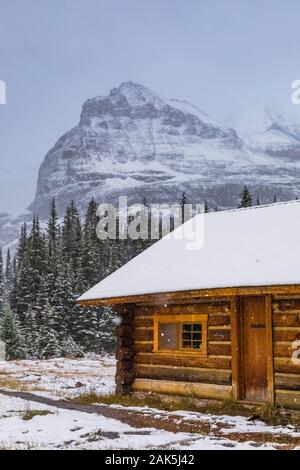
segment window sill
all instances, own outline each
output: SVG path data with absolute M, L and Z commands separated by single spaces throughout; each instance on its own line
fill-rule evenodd
M 152 350 L 153 353 L 157 355 L 169 356 L 184 357 L 206 357 L 208 356 L 207 351 L 193 351 L 173 350 Z

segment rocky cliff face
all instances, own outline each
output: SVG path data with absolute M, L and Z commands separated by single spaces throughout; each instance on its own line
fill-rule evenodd
M 258 173 L 262 183 L 268 185 L 272 161 L 269 155 L 264 152 L 257 152 L 252 148 L 248 148 L 234 130 L 218 124 L 209 119 L 207 115 L 188 103 L 177 100 L 163 100 L 152 91 L 142 86 L 127 81 L 119 87 L 112 90 L 108 96 L 89 99 L 83 105 L 79 124 L 60 138 L 53 148 L 47 154 L 40 170 L 35 200 L 30 207 L 31 211 L 39 212 L 44 217 L 48 211 L 49 201 L 54 195 L 61 210 L 70 199 L 75 199 L 83 209 L 92 197 L 100 201 L 115 201 L 120 194 L 128 196 L 130 202 L 141 201 L 145 195 L 150 202 L 176 202 L 182 190 L 186 191 L 191 199 L 200 201 L 206 195 L 214 205 L 226 206 L 234 204 L 239 190 L 234 188 L 247 180 L 255 181 Z
M 38 212 L 43 220 L 48 214 L 49 202 L 55 196 L 61 214 L 67 203 L 73 198 L 83 211 L 92 196 L 98 201 L 116 202 L 119 195 L 127 195 L 130 203 L 142 201 L 145 196 L 149 203 L 166 202 L 177 202 L 182 191 L 186 192 L 189 199 L 194 202 L 202 202 L 206 197 L 211 207 L 218 206 L 222 208 L 236 206 L 242 185 L 247 183 L 263 202 L 272 201 L 274 192 L 280 200 L 290 199 L 300 194 L 300 125 L 286 123 L 284 119 L 267 113 L 260 128 L 241 133 L 212 121 L 206 114 L 187 102 L 178 100 L 164 100 L 151 90 L 135 83 L 127 82 L 112 90 L 108 96 L 101 96 L 88 100 L 84 103 L 78 125 L 62 136 L 47 154 L 40 168 L 35 199 L 29 208 L 29 212 Z M 0 228 L 0 235 L 11 231 L 9 221 Z

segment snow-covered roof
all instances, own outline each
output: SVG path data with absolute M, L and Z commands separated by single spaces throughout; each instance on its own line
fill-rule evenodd
M 202 248 L 192 250 L 187 238 L 177 239 L 172 236 L 166 236 L 85 293 L 79 300 L 90 300 L 187 290 L 234 287 L 300 284 L 300 200 L 285 203 L 281 203 L 244 209 L 232 210 L 198 215 L 173 232 L 178 235 L 184 226 L 186 238 L 197 222 L 203 227 L 204 241 Z

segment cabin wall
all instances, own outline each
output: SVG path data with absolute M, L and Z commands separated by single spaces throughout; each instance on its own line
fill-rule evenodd
M 165 306 L 129 304 L 117 307 L 121 322 L 117 329 L 118 338 L 117 345 L 117 364 L 116 383 L 118 393 L 129 393 L 133 391 L 146 391 L 178 395 L 183 395 L 214 399 L 239 399 L 238 384 L 242 380 L 239 360 L 241 353 L 236 347 L 240 340 L 239 323 L 240 314 L 236 297 L 209 300 L 195 299 L 181 300 Z M 269 380 L 274 381 L 274 396 L 276 405 L 300 409 L 300 296 L 275 294 L 269 297 L 272 327 L 273 373 Z M 177 353 L 164 354 L 154 353 L 154 326 L 153 321 L 154 315 L 179 315 L 204 314 L 208 316 L 207 347 L 207 356 L 181 356 Z M 232 359 L 232 350 L 238 351 Z
M 210 302 L 186 303 L 158 307 L 150 306 L 137 306 L 134 316 L 134 353 L 134 361 L 135 381 L 133 385 L 133 390 L 140 390 L 159 391 L 163 393 L 190 395 L 208 398 L 230 398 L 232 382 L 231 361 L 231 323 L 230 302 L 225 300 Z M 207 356 L 203 357 L 189 356 L 181 356 L 176 352 L 165 355 L 153 353 L 154 341 L 153 319 L 154 315 L 175 314 L 181 315 L 198 314 L 208 314 L 207 349 Z
M 272 303 L 273 337 L 274 371 L 275 403 L 281 406 L 293 407 L 300 408 L 300 298 L 293 298 L 274 296 Z M 298 340 L 298 345 L 294 342 Z

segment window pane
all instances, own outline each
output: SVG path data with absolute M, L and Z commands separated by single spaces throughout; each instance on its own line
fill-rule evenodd
M 191 340 L 191 333 L 189 333 L 183 332 L 183 340 Z
M 200 323 L 191 323 L 189 324 L 185 323 L 183 324 L 182 325 L 182 347 L 188 349 L 197 349 L 201 350 L 202 346 L 202 324 Z
M 190 332 L 192 328 L 192 325 L 190 324 L 183 324 L 183 331 Z
M 201 340 L 201 333 L 193 333 L 193 340 Z
M 175 323 L 159 323 L 158 331 L 159 349 L 177 349 L 177 324 Z
M 197 331 L 197 332 L 201 331 L 202 327 L 202 325 L 200 324 L 193 324 L 193 331 Z

